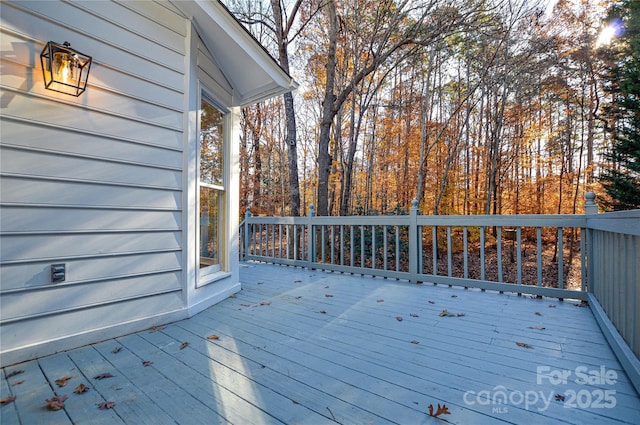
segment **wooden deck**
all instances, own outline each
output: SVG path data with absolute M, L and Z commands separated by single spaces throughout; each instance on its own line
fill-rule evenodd
M 263 264 L 244 264 L 241 272 L 244 291 L 190 319 L 157 330 L 145 331 L 2 369 L 1 398 L 14 395 L 17 399 L 0 407 L 0 424 L 119 424 L 328 424 L 417 424 L 446 423 L 428 416 L 428 405 L 446 404 L 451 414 L 440 416 L 455 424 L 640 424 L 640 400 L 604 339 L 589 309 L 568 300 L 542 299 L 396 281 Z M 45 400 L 57 395 L 67 395 L 64 410 L 48 411 Z M 90 389 L 79 395 L 72 391 L 81 383 Z M 58 387 L 54 380 L 70 376 L 65 387 Z M 99 410 L 100 403 L 115 402 L 112 409 Z M 105 372 L 114 377 L 94 379 Z M 580 383 L 584 374 L 592 382 Z M 440 314 L 445 309 L 454 316 Z

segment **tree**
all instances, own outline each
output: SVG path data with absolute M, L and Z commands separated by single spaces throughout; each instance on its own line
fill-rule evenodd
M 613 101 L 611 106 L 613 125 L 613 142 L 611 148 L 605 154 L 610 166 L 601 173 L 601 181 L 611 200 L 605 201 L 607 207 L 617 210 L 640 208 L 640 2 L 632 0 L 625 0 L 611 9 L 610 14 L 611 22 L 622 22 L 626 30 L 623 35 L 613 43 L 612 50 L 607 56 L 613 62 L 609 72 L 605 77 L 609 84 L 609 88 L 613 96 Z

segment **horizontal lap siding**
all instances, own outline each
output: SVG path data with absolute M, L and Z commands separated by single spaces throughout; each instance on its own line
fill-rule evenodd
M 39 353 L 38 344 L 133 323 L 183 310 L 183 233 L 182 229 L 185 51 L 188 22 L 169 7 L 155 2 L 3 2 L 1 37 L 3 78 L 0 84 L 3 90 L 2 141 L 0 148 L 0 266 L 0 334 L 4 364 L 16 359 L 7 353 L 32 345 L 29 357 Z M 77 98 L 44 90 L 39 55 L 47 40 L 70 42 L 72 46 L 94 58 L 87 91 Z M 50 265 L 65 262 L 67 275 L 65 282 L 51 284 Z

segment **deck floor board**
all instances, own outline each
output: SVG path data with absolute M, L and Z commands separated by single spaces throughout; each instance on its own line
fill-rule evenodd
M 640 424 L 640 400 L 602 334 L 589 308 L 579 307 L 579 303 L 428 284 L 417 285 L 386 279 L 247 262 L 241 266 L 242 292 L 186 320 L 4 368 L 0 385 L 2 398 L 15 394 L 17 400 L 1 407 L 0 418 L 3 425 L 60 424 L 330 424 L 427 424 L 444 423 L 428 416 L 428 405 L 446 404 L 451 413 L 444 418 L 455 424 Z M 603 369 L 616 376 L 615 382 L 576 382 L 579 370 L 594 374 Z M 69 395 L 63 411 L 47 411 L 45 400 L 57 393 Z M 566 382 L 550 382 L 548 373 L 570 373 Z M 91 389 L 84 394 L 73 394 L 73 390 L 81 382 Z M 115 401 L 114 409 L 98 410 L 98 403 Z M 56 386 L 55 379 L 71 376 L 65 388 Z M 114 377 L 98 380 L 93 377 L 108 371 Z M 15 369 L 25 372 L 7 378 Z M 455 316 L 440 316 L 445 309 Z M 605 393 L 608 399 L 593 403 Z M 555 399 L 555 395 L 565 395 L 565 401 Z M 541 376 L 538 367 L 547 368 Z

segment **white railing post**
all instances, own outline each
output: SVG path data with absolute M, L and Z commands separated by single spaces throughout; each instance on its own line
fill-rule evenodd
M 309 269 L 313 269 L 313 263 L 315 260 L 315 236 L 313 226 L 313 217 L 315 217 L 315 208 L 312 203 L 309 208 L 307 227 L 307 237 L 308 243 L 307 256 L 307 260 L 309 265 Z
M 250 251 L 251 229 L 251 224 L 249 223 L 249 219 L 251 216 L 250 206 L 247 205 L 245 214 L 244 227 L 244 237 L 243 246 L 244 250 L 243 255 L 243 260 L 246 260 L 248 256 Z
M 410 283 L 418 283 L 418 271 L 419 257 L 421 254 L 419 251 L 419 236 L 417 220 L 418 214 L 418 201 L 414 199 L 410 210 L 409 233 L 409 263 Z
M 593 235 L 594 235 L 593 230 L 587 227 L 586 230 L 586 244 L 585 242 L 586 252 L 582 252 L 582 257 L 583 265 L 586 260 L 586 280 L 583 276 L 583 289 L 585 282 L 589 293 L 594 293 L 596 284 L 595 280 L 595 265 Z M 587 192 L 585 195 L 585 215 L 587 216 L 599 213 L 598 212 L 598 206 L 595 201 L 597 195 L 593 192 Z

